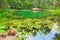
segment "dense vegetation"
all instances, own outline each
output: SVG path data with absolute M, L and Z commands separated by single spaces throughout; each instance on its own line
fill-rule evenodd
M 28 36 L 29 34 L 33 34 L 34 37 L 36 35 L 36 32 L 38 32 L 40 30 L 42 31 L 42 29 L 45 34 L 47 34 L 48 32 L 50 32 L 51 28 L 52 28 L 53 24 L 55 22 L 57 21 L 58 24 L 59 25 L 59 28 L 57 29 L 58 32 L 60 32 L 60 0 L 0 0 L 0 33 L 1 33 L 3 34 L 6 35 L 6 33 L 8 30 L 17 30 L 18 32 L 17 33 L 18 34 L 18 40 L 23 40 L 24 36 L 27 34 Z M 60 34 L 56 34 L 56 37 L 54 38 L 55 40 L 60 40 Z M 38 8 L 43 10 L 35 11 L 33 10 L 33 8 Z M 43 29 L 44 29 L 44 30 Z
M 60 0 L 0 0 L 0 8 L 4 8 L 2 9 L 6 8 L 17 9 L 31 9 L 35 7 L 41 8 L 44 9 L 56 9 L 56 7 L 60 6 Z

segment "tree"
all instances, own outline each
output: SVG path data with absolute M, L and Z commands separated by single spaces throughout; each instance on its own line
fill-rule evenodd
M 58 34 L 56 34 L 54 39 L 56 40 L 60 40 L 60 33 Z
M 60 0 L 0 0 L 0 8 L 4 8 L 17 9 L 30 9 L 34 7 L 38 8 L 47 9 L 52 9 L 57 8 L 55 7 L 60 5 Z
M 7 8 L 8 8 L 7 1 L 8 0 L 0 0 L 0 8 L 4 8 L 2 9 Z

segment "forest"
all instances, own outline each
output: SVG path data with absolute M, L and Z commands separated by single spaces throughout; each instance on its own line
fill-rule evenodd
M 60 0 L 0 0 L 0 40 L 4 40 L 2 39 L 7 40 L 5 39 L 10 40 L 8 39 L 12 40 L 13 36 L 17 36 L 13 39 L 16 40 L 45 40 L 43 39 L 48 40 L 60 40 Z M 11 39 L 10 37 L 11 35 Z M 34 38 L 35 37 L 37 38 Z

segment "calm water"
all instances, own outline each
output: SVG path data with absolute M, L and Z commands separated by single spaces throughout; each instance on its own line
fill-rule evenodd
M 37 32 L 36 36 L 30 35 L 26 35 L 26 39 L 24 40 L 55 40 L 52 38 L 54 38 L 56 33 L 59 33 L 56 31 L 58 27 L 58 24 L 56 23 L 55 22 L 51 30 L 47 35 L 43 32 L 39 30 L 39 32 Z

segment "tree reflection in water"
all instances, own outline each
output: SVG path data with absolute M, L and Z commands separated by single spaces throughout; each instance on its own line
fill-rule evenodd
M 58 24 L 56 23 L 55 22 L 51 30 L 47 35 L 42 31 L 39 30 L 36 34 L 36 36 L 28 35 L 27 36 L 25 40 L 54 40 L 55 34 L 59 32 L 56 31 L 58 27 Z

